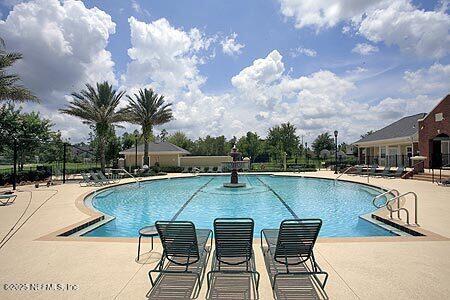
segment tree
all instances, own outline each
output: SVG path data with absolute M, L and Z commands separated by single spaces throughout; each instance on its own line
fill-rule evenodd
M 175 145 L 191 152 L 193 151 L 194 146 L 194 142 L 187 137 L 186 134 L 180 131 L 177 131 L 168 137 L 167 141 Z
M 13 105 L 5 105 L 0 108 L 0 133 L 2 137 L 2 151 L 10 151 L 8 156 L 12 156 L 12 151 L 16 145 L 18 152 L 18 158 L 19 170 L 22 170 L 27 159 L 33 159 L 35 155 L 42 154 L 46 146 L 44 143 L 48 142 L 52 136 L 51 128 L 53 124 L 47 119 L 41 118 L 38 112 L 22 113 L 20 108 L 16 109 Z
M 313 141 L 312 146 L 314 153 L 318 156 L 319 156 L 321 151 L 325 149 L 330 151 L 334 149 L 334 143 L 333 139 L 328 132 L 321 134 Z
M 134 98 L 127 95 L 129 102 L 127 107 L 123 110 L 122 110 L 126 117 L 127 121 L 141 126 L 144 143 L 144 164 L 149 165 L 148 146 L 149 139 L 152 133 L 153 126 L 166 123 L 173 119 L 172 111 L 170 107 L 172 103 L 165 104 L 164 96 L 156 93 L 151 89 L 141 89 L 138 94 L 134 94 Z
M 38 98 L 30 91 L 23 86 L 19 84 L 20 80 L 19 76 L 15 74 L 11 74 L 7 72 L 7 69 L 13 66 L 13 64 L 22 58 L 22 54 L 14 52 L 9 52 L 5 51 L 5 45 L 4 41 L 0 38 L 0 102 L 9 100 L 14 101 L 38 101 Z
M 371 130 L 367 132 L 366 133 L 361 135 L 361 138 L 364 138 L 370 135 L 375 131 Z
M 168 135 L 168 133 L 166 129 L 162 129 L 159 135 L 159 139 L 164 142 L 167 141 Z
M 124 115 L 121 111 L 116 110 L 125 91 L 118 92 L 112 88 L 112 86 L 106 80 L 105 82 L 96 84 L 96 88 L 87 83 L 85 88 L 81 92 L 72 94 L 73 98 L 68 107 L 60 110 L 60 112 L 77 117 L 83 120 L 83 123 L 93 125 L 96 136 L 98 139 L 98 149 L 101 165 L 101 169 L 104 170 L 106 161 L 105 154 L 107 139 L 112 127 L 116 124 L 125 120 Z
M 121 139 L 121 148 L 122 150 L 126 150 L 131 148 L 135 146 L 137 140 L 138 144 L 141 140 L 141 135 L 139 131 L 137 130 L 136 130 L 132 133 L 125 132 L 122 136 Z
M 193 151 L 192 151 L 194 155 L 198 155 L 217 156 L 227 155 L 229 151 L 227 142 L 225 136 L 222 135 L 217 137 L 213 137 L 208 135 L 204 138 L 200 138 L 195 141 Z
M 242 152 L 243 156 L 251 158 L 252 163 L 253 162 L 258 159 L 258 158 L 263 152 L 263 143 L 259 136 L 255 133 L 251 132 L 247 132 L 247 134 L 239 139 L 237 143 L 237 146 L 240 152 Z
M 269 129 L 267 140 L 266 140 L 271 156 L 278 160 L 282 158 L 285 152 L 288 157 L 292 157 L 297 151 L 299 143 L 299 139 L 296 134 L 296 130 L 295 126 L 289 123 L 284 123 L 279 126 L 275 126 Z

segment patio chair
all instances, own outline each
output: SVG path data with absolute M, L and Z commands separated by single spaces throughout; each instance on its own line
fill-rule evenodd
M 372 165 L 370 168 L 369 172 L 364 171 L 359 175 L 362 176 L 376 176 L 378 175 L 377 170 L 377 165 Z
M 156 221 L 155 226 L 158 232 L 163 248 L 163 252 L 160 260 L 154 268 L 147 273 L 153 288 L 159 282 L 164 274 L 191 275 L 196 275 L 196 284 L 193 293 L 193 298 L 197 298 L 201 287 L 210 253 L 212 246 L 212 239 L 210 239 L 212 231 L 208 229 L 200 229 L 196 230 L 195 226 L 192 222 L 186 221 Z M 157 277 L 153 280 L 152 273 L 158 273 Z M 211 242 L 211 246 L 207 246 L 208 238 Z
M 405 167 L 404 166 L 400 166 L 400 168 L 399 166 L 394 174 L 391 174 L 387 177 L 393 178 L 397 178 L 402 176 L 405 169 Z
M 279 276 L 311 276 L 322 289 L 324 289 L 328 278 L 328 273 L 323 271 L 317 263 L 314 256 L 313 249 L 322 224 L 322 219 L 292 219 L 282 221 L 279 229 L 263 229 L 261 232 L 261 246 L 266 266 L 272 285 L 272 289 L 275 290 L 277 280 Z M 319 280 L 318 275 L 324 276 L 323 281 Z M 310 267 L 305 263 L 310 262 Z M 263 241 L 267 243 L 263 247 Z
M 102 171 L 99 171 L 95 173 L 97 174 L 97 175 L 102 181 L 108 183 L 106 184 L 110 184 L 115 183 L 115 181 L 111 179 L 108 179 L 104 174 Z
M 390 170 L 391 168 L 390 166 L 386 165 L 381 173 L 376 175 L 376 177 L 389 177 L 391 174 Z
M 95 184 L 95 181 L 91 179 L 89 174 L 83 173 L 81 173 L 82 178 L 83 179 L 79 181 L 80 186 L 83 186 L 84 183 L 84 186 L 91 186 Z
M 100 178 L 95 172 L 91 170 L 90 173 L 89 173 L 92 178 L 92 181 L 93 179 L 95 185 L 104 185 L 108 184 L 108 181 L 105 181 Z
M 255 257 L 254 259 L 253 246 L 254 222 L 252 218 L 218 218 L 214 220 L 214 230 L 215 248 L 211 270 L 207 275 L 208 289 L 209 291 L 213 274 L 217 273 L 240 274 L 250 274 L 255 283 L 256 291 L 258 290 L 260 274 L 256 270 Z
M 348 173 L 348 175 L 354 176 L 358 175 L 362 175 L 361 174 L 363 170 L 363 166 L 357 165 L 359 166 L 355 166 L 355 170 L 356 168 L 355 172 L 352 173 Z
M 16 194 L 0 194 L 0 206 L 5 206 L 13 203 L 15 200 L 17 196 Z

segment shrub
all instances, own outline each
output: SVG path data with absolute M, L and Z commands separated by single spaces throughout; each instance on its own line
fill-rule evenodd
M 160 168 L 160 172 L 171 173 L 181 173 L 183 171 L 183 167 L 173 166 L 163 166 Z
M 215 172 L 219 171 L 218 170 L 218 167 L 216 166 L 215 166 L 211 169 Z

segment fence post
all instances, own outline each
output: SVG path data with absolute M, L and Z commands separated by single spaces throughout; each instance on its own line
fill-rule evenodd
M 67 144 L 65 143 L 63 143 L 63 183 L 67 182 L 66 181 L 66 152 Z
M 17 145 L 17 141 L 18 140 L 14 139 L 13 148 L 13 190 L 16 190 L 17 180 Z

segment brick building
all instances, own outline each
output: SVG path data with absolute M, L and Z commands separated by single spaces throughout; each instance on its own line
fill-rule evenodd
M 417 155 L 426 157 L 424 166 L 429 168 L 450 167 L 450 95 L 447 95 L 435 108 L 428 113 L 422 113 L 405 117 L 393 123 L 362 138 L 353 144 L 358 148 L 358 162 L 361 164 L 374 164 L 384 166 L 393 166 L 397 167 L 402 166 L 412 167 L 413 162 L 410 158 Z
M 423 118 L 418 121 L 419 133 L 419 154 L 426 157 L 425 166 L 434 167 L 449 166 L 450 162 L 450 95 L 447 95 L 436 107 Z

